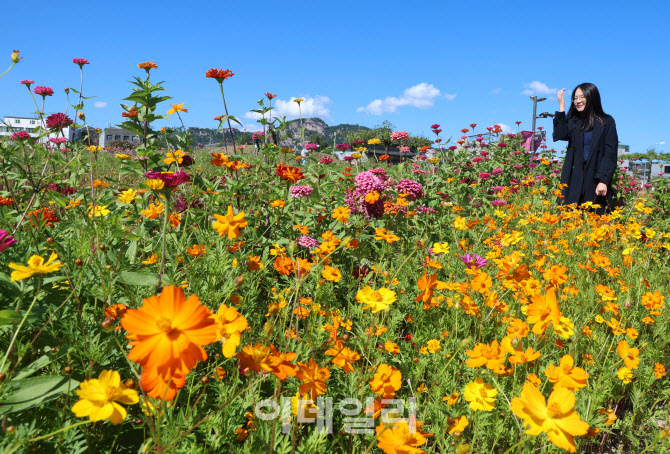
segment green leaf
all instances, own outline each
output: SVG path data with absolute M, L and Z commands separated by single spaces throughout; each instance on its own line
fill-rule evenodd
M 157 275 L 153 274 L 146 273 L 125 271 L 119 274 L 119 280 L 124 283 L 129 285 L 144 286 L 153 286 L 157 285 L 159 279 Z
M 22 317 L 19 312 L 9 309 L 4 310 L 0 311 L 0 325 L 9 325 L 13 323 L 19 323 Z
M 78 381 L 69 379 L 69 377 L 55 376 L 41 376 L 37 377 L 9 381 L 2 390 L 4 395 L 0 400 L 0 415 L 24 410 L 40 406 L 47 402 L 57 398 L 62 394 L 76 389 L 80 385 Z
M 62 347 L 58 352 L 54 354 L 48 353 L 39 358 L 24 368 L 13 377 L 13 380 L 16 380 L 26 378 L 34 373 L 39 370 L 45 367 L 52 362 L 57 359 L 69 353 L 73 349 L 70 347 Z
M 235 118 L 235 117 L 231 115 L 232 116 L 228 116 L 228 118 L 241 126 L 242 126 L 242 123 Z

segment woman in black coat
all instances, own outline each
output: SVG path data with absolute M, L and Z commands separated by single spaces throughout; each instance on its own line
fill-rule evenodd
M 580 204 L 590 201 L 597 205 L 595 212 L 600 215 L 610 211 L 612 196 L 612 181 L 617 165 L 618 136 L 614 119 L 603 111 L 599 92 L 596 86 L 590 83 L 584 83 L 577 86 L 572 93 L 570 108 L 566 117 L 565 111 L 564 88 L 558 92 L 559 110 L 555 113 L 553 136 L 554 141 L 564 140 L 568 141 L 561 177 L 561 183 L 569 185 L 563 191 L 562 205 Z

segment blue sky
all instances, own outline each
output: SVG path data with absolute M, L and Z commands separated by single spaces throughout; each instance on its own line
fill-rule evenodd
M 667 20 L 670 4 L 661 1 L 614 5 L 609 1 L 544 3 L 520 1 L 440 2 L 351 1 L 217 2 L 164 0 L 160 2 L 70 2 L 57 8 L 50 2 L 40 0 L 13 4 L 10 20 L 4 20 L 3 41 L 8 64 L 11 51 L 18 48 L 25 59 L 0 81 L 0 115 L 29 115 L 35 108 L 20 80 L 32 79 L 57 91 L 46 103 L 49 112 L 65 111 L 64 87 L 79 88 L 79 71 L 72 58 L 87 58 L 92 63 L 85 67 L 84 95 L 96 97 L 85 102 L 88 123 L 97 127 L 121 123 L 121 99 L 130 93 L 132 75 L 143 76 L 136 63 L 153 59 L 158 66 L 151 79 L 164 81 L 169 95 L 190 111 L 182 116 L 187 126 L 217 127 L 212 117 L 224 113 L 216 82 L 203 76 L 211 67 L 231 69 L 236 75 L 224 82 L 228 109 L 250 129 L 258 129 L 249 112 L 266 91 L 278 94 L 278 113 L 294 116 L 292 98 L 305 97 L 304 116 L 321 116 L 328 124 L 353 123 L 371 127 L 389 119 L 398 129 L 431 137 L 430 124 L 439 123 L 447 136 L 458 138 L 460 129 L 476 122 L 478 132 L 495 123 L 530 129 L 532 108 L 528 90 L 549 99 L 538 105 L 538 112 L 557 110 L 556 91 L 564 87 L 570 91 L 581 82 L 593 82 L 600 88 L 604 110 L 615 118 L 620 141 L 631 146 L 631 152 L 642 152 L 650 147 L 670 153 L 670 97 Z M 551 119 L 537 121 L 544 126 L 551 132 Z M 162 126 L 179 124 L 176 119 L 163 121 Z M 548 145 L 563 148 L 563 142 Z

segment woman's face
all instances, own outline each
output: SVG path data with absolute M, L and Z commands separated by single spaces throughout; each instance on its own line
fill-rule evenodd
M 582 112 L 583 112 L 586 106 L 587 101 L 585 96 L 580 88 L 577 88 L 574 94 L 574 97 L 573 102 L 577 111 Z

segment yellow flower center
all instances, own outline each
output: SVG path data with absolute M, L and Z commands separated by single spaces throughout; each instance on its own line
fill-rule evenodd
M 481 387 L 479 390 L 479 393 L 482 398 L 488 398 L 488 393 L 486 388 L 485 387 Z
M 105 389 L 105 396 L 106 394 L 107 401 L 112 401 L 118 390 L 118 388 L 116 387 L 108 387 L 106 388 Z
M 375 290 L 375 291 L 372 292 L 371 297 L 372 300 L 379 302 L 383 300 L 383 297 L 380 292 Z

